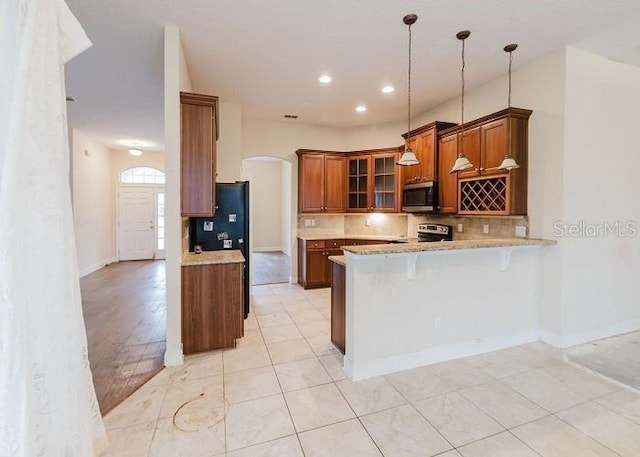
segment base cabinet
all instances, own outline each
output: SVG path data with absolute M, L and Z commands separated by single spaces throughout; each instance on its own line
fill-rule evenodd
M 242 337 L 244 333 L 244 301 L 243 284 L 244 266 L 241 262 L 240 263 L 182 266 L 182 331 L 183 353 L 190 354 L 224 348 L 234 347 L 236 339 Z
M 345 313 L 346 273 L 346 269 L 344 265 L 336 262 L 332 262 L 332 277 L 333 277 L 331 293 L 331 342 L 344 354 L 345 352 Z

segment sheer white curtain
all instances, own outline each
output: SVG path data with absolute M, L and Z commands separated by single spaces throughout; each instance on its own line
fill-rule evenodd
M 95 395 L 87 355 L 87 345 L 80 298 L 69 184 L 69 161 L 63 64 L 90 46 L 90 42 L 63 0 L 2 0 L 0 7 L 0 165 L 0 456 L 90 457 L 98 454 L 106 445 L 106 438 Z

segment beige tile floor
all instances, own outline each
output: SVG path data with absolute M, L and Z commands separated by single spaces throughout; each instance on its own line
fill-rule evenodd
M 344 379 L 341 356 L 330 343 L 330 302 L 328 289 L 305 291 L 296 285 L 280 284 L 253 287 L 253 310 L 245 325 L 245 335 L 236 348 L 188 357 L 183 366 L 165 369 L 104 418 L 112 446 L 103 457 L 256 457 L 377 456 L 396 457 L 429 456 L 452 457 L 553 457 L 640 456 L 640 395 L 564 362 L 563 353 L 540 342 L 357 382 Z

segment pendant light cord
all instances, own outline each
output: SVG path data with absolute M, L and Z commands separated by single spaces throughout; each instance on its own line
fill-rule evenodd
M 509 53 L 508 80 L 508 109 L 510 112 L 511 105 L 512 83 L 512 69 L 513 53 L 511 50 Z M 512 139 L 512 119 L 510 114 L 508 111 L 509 121 L 509 136 L 508 149 L 508 153 L 507 157 L 512 159 L 512 145 L 511 147 Z
M 461 125 L 464 124 L 464 107 L 465 85 L 465 39 L 462 39 L 462 56 L 461 79 L 462 84 L 461 99 Z
M 408 54 L 409 54 L 408 61 L 408 85 L 407 98 L 408 100 L 407 105 L 408 109 L 407 120 L 407 134 L 406 145 L 405 149 L 409 149 L 410 137 L 410 127 L 411 105 L 411 83 L 412 47 L 412 38 L 411 23 L 408 26 L 409 33 L 409 37 Z

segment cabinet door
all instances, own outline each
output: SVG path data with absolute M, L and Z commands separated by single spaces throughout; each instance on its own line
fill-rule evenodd
M 344 354 L 345 350 L 345 294 L 346 290 L 345 277 L 345 266 L 332 262 L 332 272 L 331 307 L 331 340 L 336 347 Z
M 396 163 L 398 159 L 397 154 L 381 154 L 372 156 L 372 169 L 370 174 L 373 180 L 372 204 L 370 208 L 371 211 L 396 212 L 398 208 L 399 185 L 397 178 L 399 174 Z
M 181 103 L 181 210 L 182 216 L 212 216 L 215 203 L 215 112 L 214 107 L 205 105 Z
M 477 176 L 480 174 L 480 168 L 482 167 L 481 156 L 481 127 L 477 127 L 461 133 L 461 139 L 462 143 L 461 146 L 464 153 L 473 166 L 470 170 L 459 172 L 459 178 Z
M 347 194 L 348 198 L 347 205 L 349 211 L 356 212 L 366 212 L 370 210 L 369 193 L 371 185 L 369 181 L 369 164 L 372 156 L 361 156 L 349 157 L 347 160 L 347 185 L 348 189 Z
M 324 250 L 306 250 L 306 274 L 305 283 L 307 288 L 319 287 L 323 287 L 327 285 L 327 270 L 326 265 L 327 261 L 327 257 Z
M 508 143 L 508 119 L 502 119 L 482 126 L 482 157 L 481 172 L 486 173 L 502 173 L 505 171 L 496 169 L 501 164 L 507 153 Z
M 244 302 L 243 282 L 244 264 L 205 265 L 182 267 L 182 334 L 183 350 L 185 354 L 207 351 L 234 346 L 235 339 L 243 336 Z
M 346 187 L 345 183 L 346 173 L 344 157 L 327 155 L 324 159 L 324 189 L 325 201 L 324 208 L 325 212 L 345 212 L 345 191 Z
M 435 148 L 435 134 L 434 130 L 431 130 L 418 137 L 417 142 L 417 149 L 420 153 L 420 157 L 417 158 L 420 160 L 418 182 L 435 181 L 436 177 Z
M 339 256 L 344 254 L 341 249 L 332 249 L 326 251 L 325 255 L 326 259 L 325 269 L 326 285 L 331 286 L 332 282 L 333 262 L 328 259 L 328 257 L 333 256 Z
M 300 179 L 299 186 L 299 206 L 301 212 L 322 212 L 324 207 L 324 155 L 305 155 L 300 157 L 299 174 Z
M 455 134 L 439 139 L 439 160 L 438 189 L 439 209 L 440 213 L 446 213 L 451 214 L 457 212 L 457 205 L 458 199 L 457 195 L 458 189 L 458 178 L 457 174 L 450 174 L 449 172 L 453 166 L 457 157 L 457 146 L 458 136 Z

